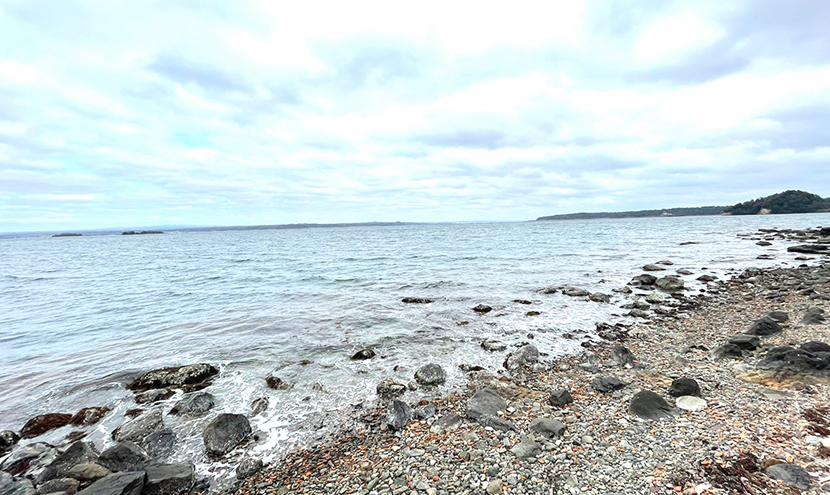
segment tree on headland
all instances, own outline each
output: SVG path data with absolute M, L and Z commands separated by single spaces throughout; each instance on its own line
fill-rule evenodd
M 745 215 L 766 214 L 809 213 L 825 211 L 830 211 L 830 200 L 826 199 L 814 194 L 798 190 L 788 190 L 781 193 L 740 203 L 727 208 L 723 213 L 729 215 Z

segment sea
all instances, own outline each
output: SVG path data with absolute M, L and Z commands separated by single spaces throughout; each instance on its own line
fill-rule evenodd
M 201 429 L 218 412 L 248 413 L 253 400 L 268 396 L 269 410 L 251 419 L 259 440 L 249 449 L 269 462 L 298 445 L 316 440 L 346 417 L 358 415 L 376 400 L 375 385 L 386 376 L 410 381 L 418 367 L 433 362 L 447 370 L 448 382 L 436 391 L 411 391 L 409 401 L 446 393 L 464 386 L 463 363 L 498 371 L 507 352 L 487 352 L 480 346 L 483 340 L 498 340 L 511 346 L 530 341 L 549 359 L 582 351 L 577 334 L 590 339 L 597 322 L 633 322 L 620 307 L 633 297 L 613 292 L 642 272 L 643 264 L 671 260 L 665 275 L 684 267 L 695 274 L 683 277 L 691 294 L 706 289 L 696 278 L 705 273 L 723 278 L 749 267 L 793 266 L 800 265 L 783 240 L 765 248 L 741 236 L 765 228 L 807 228 L 830 225 L 830 214 L 676 217 L 450 224 L 417 224 L 269 230 L 169 231 L 161 235 L 100 235 L 77 237 L 25 236 L 0 238 L 0 428 L 18 431 L 29 418 L 42 413 L 75 412 L 84 407 L 107 406 L 113 411 L 97 425 L 87 428 L 87 439 L 101 449 L 112 443 L 110 432 L 124 421 L 126 411 L 137 407 L 125 384 L 142 372 L 161 367 L 206 362 L 222 371 L 208 391 L 217 396 L 216 408 L 202 418 L 164 418 L 181 436 L 173 460 L 193 460 L 203 474 L 227 474 L 230 464 L 208 463 L 201 446 Z M 540 288 L 570 286 L 613 295 L 609 304 L 557 294 L 540 294 Z M 69 426 L 36 439 L 65 446 Z M 290 391 L 268 389 L 265 379 L 270 374 L 295 385 Z M 355 352 L 370 347 L 378 355 L 366 361 L 349 360 Z M 432 298 L 431 304 L 404 304 L 403 297 Z M 483 315 L 471 309 L 481 303 L 494 308 Z M 169 411 L 180 393 L 159 405 Z M 772 254 L 772 260 L 757 260 L 759 254 Z

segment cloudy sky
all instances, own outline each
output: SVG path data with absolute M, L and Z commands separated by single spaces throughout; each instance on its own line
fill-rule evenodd
M 500 7 L 484 8 L 482 2 L 363 2 L 164 0 L 158 1 L 0 0 L 0 231 L 55 230 L 160 225 L 240 225 L 305 222 L 525 220 L 548 214 L 733 203 L 793 188 L 830 196 L 830 1 L 631 1 L 503 2 Z

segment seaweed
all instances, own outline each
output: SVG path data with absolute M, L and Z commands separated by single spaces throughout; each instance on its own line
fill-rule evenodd
M 809 422 L 807 429 L 811 432 L 821 436 L 830 436 L 830 408 L 824 407 L 819 408 L 813 408 L 805 410 L 802 414 L 803 418 Z
M 732 494 L 742 494 L 755 495 L 759 493 L 756 489 L 762 488 L 756 482 L 755 473 L 760 472 L 760 466 L 758 462 L 758 458 L 753 454 L 749 452 L 744 452 L 738 456 L 736 460 L 729 465 L 725 464 L 712 463 L 703 466 L 703 473 L 713 486 L 726 490 Z

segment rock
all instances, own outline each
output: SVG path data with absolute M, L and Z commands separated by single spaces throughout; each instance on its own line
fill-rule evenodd
M 773 319 L 766 317 L 764 317 L 754 322 L 746 333 L 750 335 L 760 336 L 763 337 L 773 335 L 781 332 L 782 330 L 781 326 Z
M 634 415 L 643 419 L 654 420 L 664 419 L 673 417 L 675 413 L 673 409 L 662 397 L 651 391 L 644 390 L 634 395 L 629 406 L 629 412 Z
M 463 422 L 463 418 L 455 413 L 446 413 L 436 420 L 432 425 L 438 427 L 445 431 L 456 430 Z
M 70 445 L 66 450 L 59 454 L 49 466 L 50 473 L 41 476 L 41 480 L 47 480 L 55 478 L 62 478 L 67 476 L 70 469 L 76 465 L 84 463 L 95 462 L 98 460 L 98 452 L 92 443 L 77 441 Z
M 612 325 L 602 322 L 597 322 L 595 325 L 597 335 L 603 339 L 613 341 L 622 341 L 628 339 L 628 328 L 619 323 Z
M 413 412 L 411 407 L 403 401 L 398 400 L 394 400 L 387 416 L 387 425 L 390 430 L 395 431 L 402 431 L 412 418 Z
M 752 351 L 760 347 L 760 341 L 759 337 L 753 335 L 745 334 L 736 334 L 729 338 L 728 343 L 736 346 L 742 350 Z
M 520 299 L 516 299 L 512 301 L 512 302 L 520 304 L 529 305 L 533 303 L 529 300 Z
M 657 277 L 649 274 L 642 274 L 632 278 L 628 285 L 643 287 L 644 286 L 651 286 L 656 283 Z
M 365 360 L 370 359 L 376 356 L 376 352 L 372 349 L 362 349 L 351 356 L 350 360 L 354 361 L 359 360 Z
M 650 304 L 659 304 L 663 303 L 664 299 L 663 296 L 658 293 L 654 292 L 656 293 L 652 293 L 648 294 L 645 298 L 645 301 L 649 303 Z
M 56 449 L 50 445 L 38 442 L 32 444 L 21 446 L 11 452 L 0 464 L 0 470 L 9 473 L 13 475 L 17 475 L 25 472 L 34 464 L 45 466 L 53 461 L 57 457 L 58 453 Z
M 740 359 L 743 357 L 743 353 L 740 347 L 735 344 L 727 343 L 715 349 L 712 353 L 712 357 L 717 360 L 735 358 Z
M 764 247 L 769 246 L 773 245 L 772 244 L 771 242 L 765 241 L 761 240 L 763 241 L 760 241 L 756 242 L 756 245 Z
M 78 480 L 71 478 L 57 478 L 45 482 L 38 486 L 37 491 L 38 494 L 42 494 L 61 493 L 67 495 L 74 495 L 78 490 L 80 484 Z
M 546 418 L 537 418 L 529 424 L 528 430 L 532 433 L 543 436 L 548 438 L 561 437 L 564 433 L 566 429 L 566 425 L 558 420 Z
M 487 495 L 497 495 L 503 493 L 503 483 L 501 479 L 496 479 L 488 482 L 486 489 Z
M 257 416 L 267 410 L 269 406 L 269 399 L 266 397 L 260 397 L 252 402 L 250 406 L 250 416 L 253 417 Z
M 175 404 L 169 414 L 178 415 L 183 415 L 192 417 L 202 415 L 214 407 L 215 403 L 215 399 L 212 394 L 205 392 L 198 392 L 186 396 Z
M 627 384 L 616 378 L 612 377 L 598 377 L 591 380 L 591 385 L 592 389 L 602 393 L 608 393 L 614 391 L 619 390 L 627 386 Z
M 6 430 L 1 432 L 0 433 L 0 456 L 4 455 L 5 453 L 9 451 L 17 444 L 20 439 L 19 435 L 15 432 L 10 430 Z
M 413 413 L 413 416 L 418 419 L 424 420 L 428 419 L 432 417 L 436 414 L 436 408 L 434 404 L 428 404 L 421 407 L 416 408 Z
M 613 291 L 611 292 L 626 294 L 630 294 L 633 292 L 632 289 L 626 286 L 623 286 L 623 287 L 611 289 Z
M 590 295 L 590 292 L 584 289 L 570 286 L 562 287 L 562 294 L 567 296 L 574 297 L 585 297 Z
M 135 394 L 135 400 L 137 404 L 149 404 L 161 401 L 166 400 L 175 395 L 175 391 L 170 389 L 153 389 Z
M 511 453 L 513 453 L 516 458 L 521 460 L 525 460 L 531 457 L 534 457 L 541 452 L 541 447 L 534 441 L 527 437 L 522 437 L 521 441 L 510 449 Z
M 68 476 L 82 482 L 92 482 L 105 477 L 111 474 L 109 470 L 97 463 L 83 463 L 72 467 L 68 472 Z
M 830 353 L 820 352 L 815 353 L 807 351 L 803 349 L 797 349 L 787 346 L 771 348 L 767 353 L 755 366 L 759 369 L 768 370 L 787 371 L 798 373 L 806 373 L 813 374 L 822 372 L 830 367 Z
M 523 366 L 527 366 L 538 362 L 539 358 L 539 353 L 537 348 L 530 344 L 524 344 L 515 351 L 509 354 L 503 364 L 505 368 L 511 371 L 517 370 Z
M 402 396 L 407 391 L 407 384 L 398 379 L 389 377 L 381 381 L 376 387 L 376 392 L 379 398 L 386 400 L 394 399 Z
M 141 495 L 146 479 L 146 475 L 144 471 L 136 472 L 124 472 L 111 474 L 94 482 L 87 488 L 78 492 L 78 495 Z
M 209 364 L 201 363 L 182 366 L 163 368 L 150 371 L 142 375 L 126 386 L 128 390 L 141 391 L 152 389 L 158 389 L 171 387 L 180 388 L 186 388 L 193 390 L 209 385 L 208 380 L 219 373 L 218 369 Z
M 489 352 L 499 352 L 503 351 L 507 349 L 507 344 L 498 341 L 492 340 L 490 341 L 485 341 L 481 343 L 481 347 L 485 350 Z
M 507 405 L 506 401 L 493 389 L 488 387 L 484 387 L 477 391 L 468 401 L 466 411 L 467 417 L 476 420 L 484 416 L 497 416 L 497 412 L 506 410 Z
M 158 459 L 165 458 L 172 454 L 175 448 L 177 440 L 177 435 L 172 429 L 164 429 L 151 433 L 140 441 L 139 446 L 143 448 L 147 454 L 152 459 Z
M 809 473 L 803 468 L 797 465 L 789 463 L 782 463 L 769 466 L 764 470 L 765 474 L 771 478 L 781 481 L 787 485 L 792 486 L 801 490 L 809 490 L 811 487 L 811 481 Z
M 270 375 L 266 379 L 266 383 L 269 388 L 277 390 L 285 391 L 293 389 L 294 383 L 287 382 L 280 378 Z
M 699 385 L 694 379 L 685 377 L 673 380 L 667 394 L 673 397 L 690 396 L 695 396 L 699 397 L 701 393 Z
M 529 311 L 525 313 L 525 317 L 530 317 L 537 316 L 541 314 L 541 312 L 537 311 Z
M 807 254 L 827 254 L 829 249 L 827 245 L 819 244 L 807 244 L 805 245 L 801 245 L 791 246 L 787 248 L 787 252 L 793 252 Z
M 666 270 L 665 268 L 656 264 L 646 264 L 641 268 L 645 271 L 662 271 Z
M 426 304 L 434 302 L 432 299 L 425 298 L 411 297 L 405 297 L 400 300 L 404 303 L 411 304 Z
M 704 410 L 707 406 L 707 401 L 699 397 L 695 396 L 688 395 L 684 395 L 677 398 L 675 402 L 676 406 L 680 409 L 688 411 L 699 411 Z
M 537 293 L 547 295 L 554 294 L 558 292 L 558 289 L 554 287 L 545 287 L 547 288 L 543 288 L 536 291 Z
M 573 403 L 573 399 L 571 393 L 567 389 L 563 388 L 559 388 L 554 390 L 550 392 L 549 397 L 549 402 L 552 406 L 562 408 L 569 404 Z
M 164 425 L 161 411 L 155 410 L 146 412 L 134 419 L 122 425 L 113 432 L 112 438 L 117 441 L 130 441 L 139 443 L 146 437 L 152 433 L 163 429 Z
M 113 472 L 117 472 L 138 471 L 143 469 L 149 458 L 143 449 L 133 442 L 127 441 L 122 441 L 103 451 L 99 457 L 97 463 Z
M 618 345 L 613 347 L 610 353 L 610 360 L 613 365 L 618 366 L 633 366 L 635 359 L 634 355 L 628 348 Z
M 597 293 L 590 294 L 589 299 L 594 302 L 606 303 L 610 303 L 611 299 L 611 296 L 603 293 L 597 292 Z
M 89 407 L 82 409 L 72 416 L 69 424 L 76 426 L 86 426 L 95 424 L 101 420 L 106 414 L 110 412 L 110 408 L 106 407 Z
M 446 374 L 443 368 L 435 363 L 430 363 L 417 370 L 414 376 L 417 383 L 422 386 L 435 386 L 444 384 L 446 381 Z
M 167 464 L 151 463 L 145 469 L 147 477 L 142 495 L 182 495 L 188 493 L 191 489 L 194 483 L 195 477 L 195 466 L 191 463 L 177 463 Z
M 706 283 L 714 281 L 718 278 L 717 277 L 712 275 L 706 274 L 699 276 L 696 280 Z
M 643 318 L 648 318 L 649 314 L 645 311 L 640 309 L 632 309 L 628 314 L 629 316 Z
M 58 413 L 51 413 L 37 416 L 28 420 L 21 430 L 20 438 L 32 438 L 43 434 L 54 429 L 60 428 L 69 424 L 73 415 Z
M 666 292 L 672 293 L 676 293 L 680 292 L 684 290 L 684 282 L 681 278 L 673 276 L 667 276 L 656 280 L 655 285 L 660 289 Z
M 817 341 L 810 341 L 800 345 L 799 348 L 808 352 L 814 353 L 825 352 L 830 352 L 830 346 L 826 343 L 821 342 Z
M 203 439 L 207 454 L 214 457 L 219 457 L 223 456 L 232 450 L 241 442 L 251 435 L 252 431 L 249 421 L 244 415 L 238 414 L 231 414 L 225 413 L 218 416 L 208 424 L 203 433 Z
M 492 308 L 489 306 L 481 304 L 480 304 L 471 309 L 476 312 L 482 314 L 492 311 Z
M 694 271 L 693 273 L 691 270 L 683 268 L 676 270 L 676 273 L 680 275 L 693 275 Z
M 35 488 L 30 480 L 21 478 L 15 478 L 11 475 L 4 472 L 0 472 L 0 495 L 35 495 Z
M 801 323 L 807 325 L 823 324 L 826 320 L 823 314 L 824 310 L 820 308 L 811 308 L 806 311 L 805 315 L 801 318 Z
M 236 477 L 239 479 L 244 479 L 252 476 L 264 468 L 264 466 L 262 458 L 256 457 L 245 457 L 236 468 Z
M 785 322 L 789 320 L 789 314 L 783 311 L 771 311 L 767 316 L 771 319 L 779 323 Z

